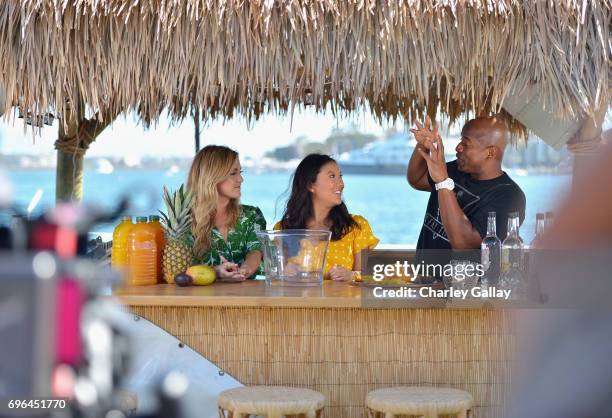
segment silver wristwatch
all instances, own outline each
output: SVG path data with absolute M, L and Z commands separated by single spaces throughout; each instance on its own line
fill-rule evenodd
M 435 184 L 435 189 L 437 190 L 444 189 L 453 190 L 455 186 L 454 180 L 450 178 L 446 178 L 446 179 L 440 182 Z

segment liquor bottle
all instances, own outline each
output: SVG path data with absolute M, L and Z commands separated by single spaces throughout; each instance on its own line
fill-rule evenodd
M 480 283 L 484 286 L 488 286 L 496 284 L 499 278 L 501 267 L 501 252 L 502 244 L 496 233 L 496 212 L 488 212 L 487 229 L 487 234 L 481 244 L 481 264 L 483 265 L 484 273 Z
M 546 226 L 544 213 L 537 213 L 536 216 L 536 224 L 535 235 L 533 239 L 530 244 L 530 249 L 533 248 L 537 247 L 545 231 Z
M 548 232 L 548 231 L 552 225 L 554 218 L 554 213 L 550 211 L 549 211 L 545 213 L 544 227 L 544 231 Z
M 518 212 L 513 212 L 509 214 L 508 223 L 508 233 L 506 238 L 502 243 L 502 275 L 500 281 L 502 288 L 513 289 L 514 297 L 518 297 L 524 281 L 523 278 L 524 274 L 523 251 L 524 247 L 523 242 L 519 234 L 519 216 Z
M 519 234 L 519 216 L 518 212 L 511 212 L 509 215 L 507 227 L 508 231 L 507 236 L 502 243 L 502 272 L 507 270 L 511 266 L 522 268 L 523 249 L 524 247 L 523 241 Z
M 526 287 L 528 287 L 528 293 L 535 295 L 541 293 L 539 285 L 539 253 L 542 247 L 542 241 L 546 228 L 545 213 L 536 213 L 536 222 L 535 235 L 529 246 L 529 251 L 525 254 L 526 258 L 525 262 L 526 266 L 524 277 L 528 278 Z

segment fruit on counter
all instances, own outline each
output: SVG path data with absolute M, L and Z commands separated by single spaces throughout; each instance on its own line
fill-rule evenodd
M 177 285 L 182 287 L 191 285 L 193 282 L 193 280 L 191 276 L 185 273 L 180 273 L 174 276 L 174 283 Z
M 212 266 L 205 265 L 196 265 L 189 267 L 186 272 L 187 275 L 191 276 L 194 285 L 210 285 L 215 281 L 216 277 L 216 273 Z
M 322 267 L 325 254 L 326 242 L 320 242 L 314 243 L 307 239 L 302 239 L 300 242 L 300 249 L 297 255 L 289 258 L 289 263 L 297 265 L 301 271 L 308 272 L 318 271 Z
M 185 191 L 182 186 L 171 194 L 164 185 L 163 192 L 163 198 L 166 208 L 166 213 L 160 212 L 162 217 L 161 222 L 165 232 L 166 245 L 165 245 L 162 256 L 162 268 L 164 280 L 168 283 L 172 283 L 176 275 L 185 271 L 191 263 L 192 259 L 192 250 L 189 245 L 185 242 L 188 234 L 191 230 L 192 218 L 191 212 L 192 200 L 192 195 L 189 191 Z

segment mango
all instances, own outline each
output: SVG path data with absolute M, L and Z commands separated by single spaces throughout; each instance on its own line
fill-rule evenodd
M 193 280 L 192 285 L 210 285 L 215 281 L 216 277 L 216 273 L 212 266 L 205 265 L 195 265 L 187 268 L 186 274 L 190 276 Z

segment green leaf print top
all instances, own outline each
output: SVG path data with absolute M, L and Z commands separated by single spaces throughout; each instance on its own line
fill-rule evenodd
M 215 226 L 212 231 L 211 248 L 200 257 L 194 255 L 193 260 L 193 264 L 198 264 L 217 265 L 221 264 L 221 256 L 231 262 L 241 265 L 250 251 L 261 250 L 261 245 L 257 238 L 256 233 L 258 231 L 266 229 L 266 222 L 261 210 L 257 207 L 245 205 L 240 205 L 240 214 L 235 226 L 228 231 L 227 241 L 225 241 L 222 235 Z M 194 240 L 190 232 L 188 235 L 188 242 L 192 247 Z M 261 264 L 257 274 L 262 274 L 263 270 Z

